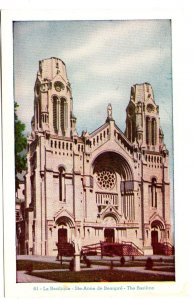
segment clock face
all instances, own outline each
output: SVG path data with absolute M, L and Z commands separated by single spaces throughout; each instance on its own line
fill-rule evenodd
M 152 104 L 148 104 L 147 107 L 147 111 L 150 112 L 154 112 L 155 110 L 154 106 Z
M 56 81 L 54 84 L 55 89 L 58 93 L 59 92 L 62 90 L 64 90 L 65 87 L 63 83 L 59 81 Z
M 40 85 L 40 91 L 43 92 L 47 92 L 48 91 L 48 87 L 47 83 L 44 83 Z

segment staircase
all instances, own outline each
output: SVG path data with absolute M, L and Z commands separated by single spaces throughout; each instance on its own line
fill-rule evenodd
M 140 256 L 144 255 L 143 251 L 132 242 L 126 242 L 116 243 L 106 242 L 100 241 L 102 242 L 94 244 L 83 246 L 82 249 L 82 254 L 85 255 L 92 255 L 111 256 Z
M 158 243 L 156 248 L 154 252 L 156 252 L 153 254 L 159 254 L 168 256 L 173 255 L 174 255 L 174 246 L 171 244 L 167 242 L 163 243 Z
M 87 256 L 92 255 L 90 256 L 95 255 L 93 256 L 97 255 L 100 255 L 101 253 L 101 247 L 100 243 L 96 243 L 94 244 L 93 244 L 82 246 L 82 250 L 81 251 L 82 255 L 89 255 Z
M 136 245 L 132 242 L 128 242 L 122 241 L 123 249 L 124 253 L 127 253 L 123 255 L 136 256 L 140 256 L 144 255 L 144 252 Z

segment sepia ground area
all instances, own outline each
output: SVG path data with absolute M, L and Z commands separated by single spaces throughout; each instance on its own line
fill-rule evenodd
M 147 263 L 147 257 L 125 257 L 125 261 L 123 262 L 120 257 L 87 257 L 87 260 L 81 259 L 81 270 L 78 272 L 74 271 L 72 263 L 72 258 L 63 258 L 62 263 L 54 257 L 28 256 L 17 256 L 17 274 L 16 279 L 17 283 L 26 282 L 101 282 L 129 282 L 152 281 L 175 281 L 175 267 L 174 256 L 170 256 L 166 257 L 162 256 L 151 256 L 152 261 L 151 266 Z

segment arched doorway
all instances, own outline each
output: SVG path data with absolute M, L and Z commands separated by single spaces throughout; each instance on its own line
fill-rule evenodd
M 158 220 L 156 220 L 151 223 L 151 243 L 153 250 L 153 254 L 162 254 L 162 245 L 164 229 L 163 223 Z
M 104 238 L 105 242 L 112 243 L 114 243 L 115 239 L 114 230 L 113 228 L 106 228 L 104 231 Z
M 61 244 L 67 243 L 67 229 L 65 228 L 59 228 L 58 231 L 58 243 Z
M 159 251 L 158 235 L 158 231 L 152 231 L 151 234 L 151 244 L 153 248 L 153 254 L 157 254 Z
M 69 217 L 65 216 L 60 216 L 56 221 L 57 229 L 57 233 L 56 231 L 57 237 L 55 234 L 57 241 L 56 239 L 56 243 L 61 243 L 59 244 L 67 243 L 71 242 L 74 234 L 74 229 L 75 227 L 72 220 Z
M 115 241 L 115 230 L 117 223 L 117 221 L 115 215 L 113 213 L 109 213 L 105 215 L 103 220 L 104 230 L 104 241 L 110 243 L 114 243 Z

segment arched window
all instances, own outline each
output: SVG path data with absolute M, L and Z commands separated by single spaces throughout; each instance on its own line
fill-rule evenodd
M 68 107 L 67 102 L 65 98 L 61 98 L 60 111 L 61 127 L 62 133 L 68 126 Z
M 146 142 L 149 146 L 149 141 L 150 139 L 149 134 L 149 130 L 150 118 L 148 117 L 146 117 Z
M 131 119 L 128 119 L 128 138 L 130 142 L 134 142 L 135 141 L 136 131 L 136 125 L 134 117 L 133 119 L 129 118 Z
M 156 119 L 154 117 L 152 120 L 152 145 L 156 145 L 157 137 Z
M 53 127 L 56 133 L 58 130 L 58 116 L 57 109 L 58 111 L 57 106 L 58 99 L 55 95 L 55 97 L 53 97 Z
M 59 201 L 62 202 L 66 202 L 66 192 L 65 177 L 65 170 L 64 166 L 59 166 Z
M 61 129 L 63 132 L 65 128 L 64 119 L 64 99 L 61 99 L 60 108 L 60 112 L 61 116 L 60 114 L 61 120 Z
M 151 192 L 151 206 L 157 208 L 157 189 L 156 187 L 157 183 L 156 178 L 154 178 L 152 179 Z

